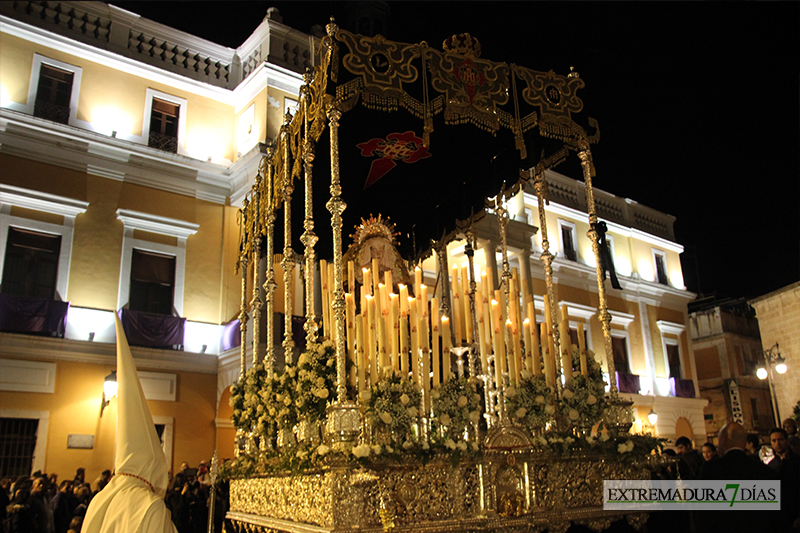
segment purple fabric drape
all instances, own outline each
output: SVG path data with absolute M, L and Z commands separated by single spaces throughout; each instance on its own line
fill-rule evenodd
M 222 351 L 226 351 L 235 347 L 241 346 L 240 319 L 235 319 L 224 326 L 224 329 L 221 344 Z
M 35 298 L 15 296 L 0 294 L 0 331 L 7 332 L 43 334 L 63 338 L 65 332 L 67 315 L 69 307 L 69 302 L 65 302 Z
M 130 345 L 157 348 L 183 350 L 186 318 L 161 315 L 157 315 L 124 309 L 120 309 L 120 318 L 127 338 Z
M 619 392 L 637 394 L 639 393 L 640 387 L 639 375 L 633 374 L 621 374 L 618 372 L 616 373 Z
M 676 397 L 687 398 L 695 398 L 695 389 L 693 381 L 690 379 L 673 378 L 674 388 L 674 394 Z

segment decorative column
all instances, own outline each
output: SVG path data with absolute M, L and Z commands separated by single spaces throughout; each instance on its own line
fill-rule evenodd
M 312 79 L 311 70 L 307 69 L 304 75 L 305 85 L 301 88 L 302 96 L 305 139 L 302 148 L 302 157 L 304 164 L 305 208 L 304 231 L 301 240 L 305 247 L 305 307 L 306 307 L 304 328 L 306 332 L 306 340 L 307 346 L 316 343 L 317 339 L 318 326 L 315 319 L 314 311 L 315 265 L 316 261 L 314 247 L 318 240 L 314 232 L 312 175 L 313 171 L 314 147 L 309 137 L 308 130 L 308 112 L 310 93 L 309 85 Z
M 267 316 L 265 365 L 268 377 L 273 377 L 275 356 L 274 351 L 274 294 L 277 287 L 275 276 L 273 260 L 274 256 L 274 233 L 275 215 L 273 202 L 274 190 L 274 170 L 273 161 L 275 154 L 275 145 L 269 145 L 266 152 L 265 203 L 266 242 L 265 246 L 266 266 L 266 279 L 264 285 L 266 303 L 265 307 Z
M 261 243 L 260 206 L 260 194 L 261 182 L 263 178 L 260 171 L 256 178 L 256 182 L 253 191 L 253 199 L 251 204 L 252 220 L 252 232 L 254 244 L 252 249 L 253 265 L 253 286 L 251 303 L 253 322 L 253 344 L 252 363 L 254 367 L 260 360 L 260 325 L 261 311 L 263 307 L 263 302 L 260 291 L 261 285 L 259 282 L 259 258 Z
M 617 396 L 618 392 L 615 371 L 612 342 L 610 331 L 611 316 L 608 311 L 605 289 L 603 268 L 599 250 L 598 235 L 596 230 L 597 218 L 595 205 L 593 196 L 592 177 L 594 173 L 594 168 L 591 153 L 587 142 L 581 141 L 579 156 L 581 162 L 585 184 L 588 215 L 590 228 L 587 234 L 591 241 L 596 264 L 596 272 L 598 287 L 599 309 L 599 316 L 604 338 L 607 367 L 609 372 L 610 392 L 612 398 Z
M 289 124 L 292 118 L 291 113 L 286 113 L 283 128 L 284 169 L 283 197 L 284 203 L 284 240 L 283 259 L 281 263 L 284 273 L 284 335 L 283 344 L 285 364 L 292 363 L 294 343 L 292 336 L 293 299 L 292 280 L 295 265 L 294 252 L 291 246 L 291 197 L 293 190 Z
M 465 254 L 468 259 L 469 295 L 469 301 L 470 309 L 473 325 L 473 343 L 470 348 L 469 357 L 469 374 L 471 378 L 476 376 L 477 359 L 482 333 L 479 327 L 475 304 L 475 296 L 477 289 L 477 285 L 474 264 L 474 249 L 476 242 L 476 237 L 473 225 L 471 221 L 465 232 L 466 239 Z
M 501 191 L 495 200 L 495 211 L 499 222 L 501 241 L 501 249 L 503 270 L 501 275 L 503 288 L 505 293 L 506 307 L 506 316 L 510 316 L 510 281 L 512 277 L 508 260 L 508 253 L 506 231 L 506 227 L 508 223 L 508 212 L 503 205 L 505 191 Z M 501 375 L 498 383 L 495 384 L 497 391 L 499 417 L 501 424 L 507 422 L 505 404 L 505 391 L 503 379 Z M 499 332 L 502 338 L 505 339 L 506 333 L 505 323 L 501 323 Z M 499 354 L 494 353 L 494 366 L 502 365 L 498 358 Z M 508 348 L 510 343 L 505 343 Z
M 345 348 L 346 344 L 345 333 L 345 306 L 343 284 L 342 253 L 342 213 L 346 208 L 346 204 L 341 196 L 340 170 L 339 165 L 338 123 L 342 113 L 331 104 L 327 110 L 330 132 L 331 168 L 331 197 L 326 206 L 331 213 L 331 222 L 333 233 L 334 289 L 332 308 L 334 312 L 334 320 L 336 331 L 335 339 L 337 362 L 337 403 L 346 403 L 346 395 Z
M 247 345 L 246 338 L 248 314 L 247 311 L 247 277 L 248 259 L 246 251 L 246 244 L 243 240 L 241 244 L 242 250 L 240 253 L 239 267 L 241 270 L 241 298 L 239 319 L 240 323 L 241 344 L 240 345 L 240 379 L 244 379 L 246 371 L 246 353 Z M 243 202 L 243 206 L 240 211 L 242 228 L 244 229 L 247 223 L 246 219 L 249 207 L 249 202 L 245 196 Z M 246 231 L 243 231 L 243 239 L 247 238 Z

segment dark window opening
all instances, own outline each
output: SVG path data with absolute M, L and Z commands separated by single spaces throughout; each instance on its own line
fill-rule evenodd
M 172 315 L 175 279 L 175 257 L 158 254 L 134 249 L 132 259 L 129 304 L 129 310 L 165 315 Z
M 564 250 L 563 251 L 566 258 L 572 261 L 577 261 L 577 255 L 574 241 L 573 237 L 572 228 L 571 228 L 562 224 L 561 228 L 562 240 Z
M 579 346 L 578 337 L 578 333 L 577 329 L 569 329 L 570 339 L 573 346 Z M 585 328 L 583 333 L 584 339 L 583 338 L 584 346 L 588 346 L 587 339 L 587 332 Z
M 667 273 L 665 258 L 663 255 L 657 254 L 655 256 L 655 260 L 657 279 L 658 283 L 665 285 L 669 284 Z
M 177 153 L 178 143 L 178 130 L 180 106 L 157 98 L 153 98 L 150 123 L 150 131 L 148 141 L 148 146 L 173 153 Z
M 612 349 L 613 351 L 615 370 L 621 374 L 630 374 L 631 372 L 629 362 L 626 339 L 622 337 L 612 337 Z
M 8 237 L 3 272 L 2 293 L 17 296 L 32 297 L 50 300 L 55 299 L 61 240 L 61 236 L 39 233 L 19 228 L 9 227 Z
M 669 367 L 670 377 L 678 379 L 682 377 L 681 368 L 680 353 L 678 345 L 667 344 L 666 347 L 667 351 L 667 355 Z
M 38 419 L 0 418 L 0 477 L 9 477 L 13 479 L 19 476 L 28 476 L 32 473 L 33 460 L 37 437 Z
M 42 64 L 40 70 L 37 92 L 34 107 L 34 116 L 65 124 L 69 122 L 71 96 L 74 73 Z

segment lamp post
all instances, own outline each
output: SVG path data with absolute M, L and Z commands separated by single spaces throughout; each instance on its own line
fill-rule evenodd
M 787 366 L 784 359 L 779 352 L 779 343 L 776 343 L 767 350 L 761 350 L 760 353 L 763 359 L 763 363 L 757 368 L 756 375 L 760 380 L 768 379 L 769 389 L 776 423 L 776 427 L 780 427 L 780 416 L 777 402 L 777 398 L 775 394 L 773 372 L 780 374 L 784 374 L 787 370 Z
M 106 406 L 109 404 L 111 399 L 116 396 L 118 387 L 116 371 L 113 371 L 104 378 L 104 387 L 100 415 L 101 417 Z

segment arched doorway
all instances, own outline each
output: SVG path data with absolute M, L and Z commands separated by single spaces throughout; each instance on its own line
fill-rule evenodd
M 688 438 L 695 444 L 694 441 L 692 426 L 688 419 L 684 417 L 679 417 L 676 422 L 675 427 L 675 438 L 677 439 L 684 436 Z

